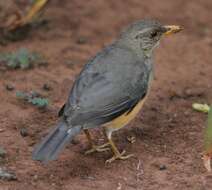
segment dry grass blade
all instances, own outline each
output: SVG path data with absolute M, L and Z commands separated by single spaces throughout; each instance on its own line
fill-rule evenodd
M 203 154 L 203 158 L 202 156 L 204 166 L 208 172 L 211 172 L 211 157 L 205 154 L 204 156 Z

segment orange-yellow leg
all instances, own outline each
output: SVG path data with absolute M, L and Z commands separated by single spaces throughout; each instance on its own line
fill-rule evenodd
M 29 23 L 33 18 L 34 17 L 43 9 L 48 2 L 48 0 L 37 0 L 30 9 L 26 16 L 22 18 L 22 25 Z
M 112 131 L 108 130 L 105 131 L 105 132 L 108 139 L 108 141 L 111 147 L 111 149 L 114 155 L 110 159 L 106 160 L 106 163 L 110 163 L 118 159 L 123 160 L 125 160 L 135 155 L 133 154 L 125 155 L 126 151 L 124 150 L 120 153 L 114 142 L 112 140 Z
M 17 29 L 15 28 L 21 27 L 29 23 L 33 20 L 33 18 L 39 14 L 42 9 L 44 9 L 45 6 L 48 2 L 48 0 L 37 0 L 32 6 L 28 12 L 25 16 L 21 15 L 18 11 L 16 14 L 16 17 L 14 17 L 9 20 L 8 21 L 7 25 L 6 25 L 8 29 L 9 30 L 11 31 Z
M 110 150 L 110 148 L 106 147 L 110 144 L 109 143 L 105 143 L 105 144 L 99 146 L 95 145 L 87 128 L 86 130 L 85 128 L 84 132 L 92 148 L 86 151 L 85 154 L 89 154 L 95 152 L 102 152 Z

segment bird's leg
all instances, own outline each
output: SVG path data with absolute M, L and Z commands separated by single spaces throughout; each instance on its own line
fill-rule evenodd
M 118 159 L 123 160 L 125 160 L 135 155 L 133 154 L 125 155 L 126 151 L 124 150 L 120 153 L 115 144 L 112 140 L 112 132 L 110 131 L 106 131 L 106 134 L 110 145 L 113 153 L 114 154 L 113 157 L 107 160 L 106 159 L 106 163 L 110 163 Z
M 32 21 L 33 18 L 37 15 L 38 15 L 38 14 L 45 6 L 48 2 L 48 0 L 37 0 L 32 6 L 28 12 L 25 17 L 22 18 L 22 23 L 23 25 L 28 23 Z
M 19 11 L 17 11 L 13 17 L 9 18 L 6 24 L 6 26 L 10 32 L 11 31 L 17 29 L 19 27 L 21 27 L 31 22 L 32 22 L 33 18 L 43 9 L 44 9 L 45 5 L 47 4 L 48 0 L 37 0 L 32 6 L 25 16 Z
M 85 128 L 84 132 L 92 148 L 91 149 L 86 151 L 85 154 L 89 154 L 95 152 L 101 152 L 110 150 L 110 148 L 106 147 L 110 144 L 109 143 L 105 143 L 105 144 L 99 146 L 95 145 L 87 128 L 86 130 Z

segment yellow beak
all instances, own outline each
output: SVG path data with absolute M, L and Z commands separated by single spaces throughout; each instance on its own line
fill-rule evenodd
M 167 31 L 163 34 L 167 35 L 179 32 L 182 30 L 183 30 L 183 28 L 179 26 L 173 25 L 168 25 L 164 26 Z

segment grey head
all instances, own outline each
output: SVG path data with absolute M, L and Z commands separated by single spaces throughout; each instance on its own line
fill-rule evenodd
M 163 25 L 159 22 L 154 20 L 141 20 L 143 21 L 139 21 L 132 24 L 128 27 L 122 32 L 118 41 L 118 42 L 131 48 L 136 51 L 141 51 L 141 50 L 146 54 L 144 55 L 150 56 L 155 47 L 158 45 L 160 40 L 162 36 L 167 35 L 173 33 L 179 32 L 182 28 L 178 26 L 174 25 Z

